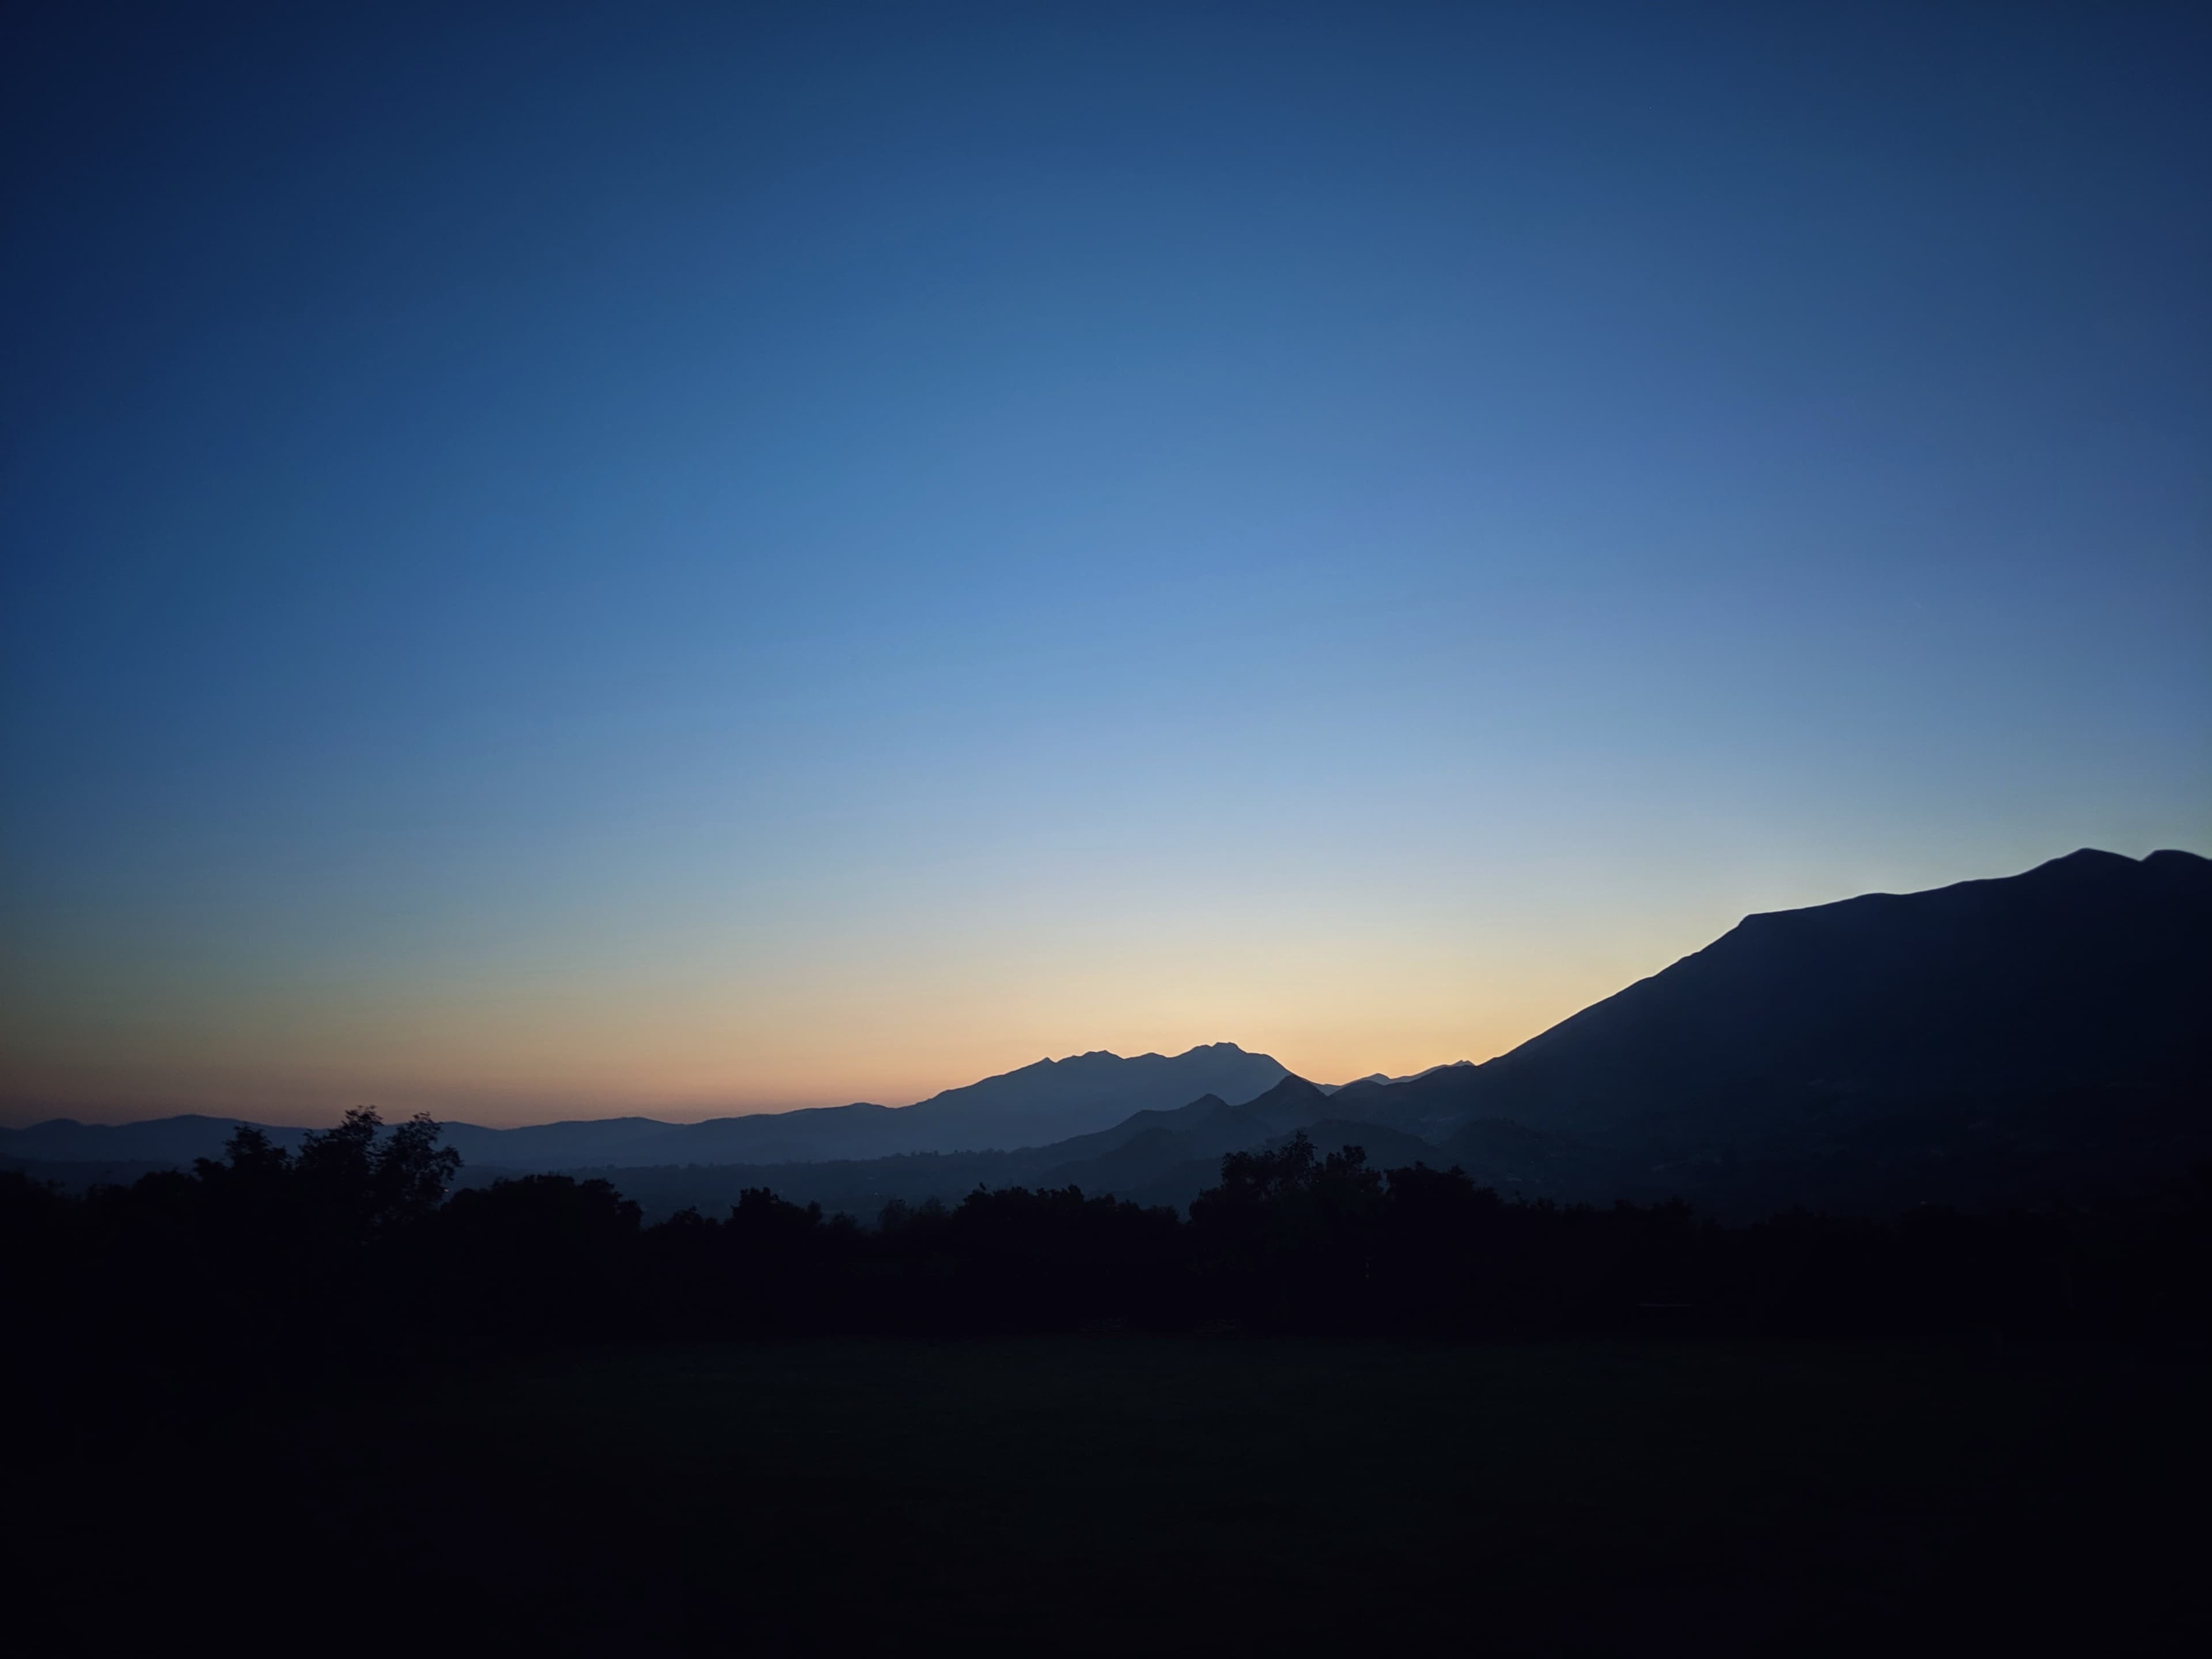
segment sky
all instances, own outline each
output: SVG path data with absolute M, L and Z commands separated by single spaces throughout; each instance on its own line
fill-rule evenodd
M 1760 911 L 2014 872 L 2081 847 L 2212 848 L 2212 13 L 2186 6 L 836 6 L 22 8 L 0 55 L 0 1120 L 218 1111 L 313 1124 L 358 1103 L 495 1124 L 641 1110 L 678 1119 L 871 1098 L 894 1104 L 1050 1055 L 1236 1041 L 1324 1082 L 1497 1054 Z

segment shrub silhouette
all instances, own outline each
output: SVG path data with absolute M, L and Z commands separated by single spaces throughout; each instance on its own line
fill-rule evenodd
M 74 1197 L 0 1173 L 0 1243 L 9 1251 L 4 1312 L 31 1383 L 65 1390 L 243 1385 L 329 1369 L 605 1340 L 720 1338 L 836 1330 L 939 1333 L 1066 1328 L 1103 1322 L 1174 1329 L 1226 1320 L 1255 1328 L 1466 1336 L 1560 1333 L 1923 1335 L 1984 1331 L 2201 1340 L 2212 1334 L 2212 1169 L 2198 1170 L 2160 1200 L 2107 1212 L 1911 1213 L 1888 1221 L 1789 1213 L 1751 1227 L 1721 1228 L 1677 1204 L 1597 1207 L 1508 1201 L 1455 1169 L 1372 1170 L 1357 1146 L 1322 1155 L 1302 1133 L 1279 1147 L 1231 1154 L 1188 1216 L 1068 1188 L 973 1190 L 957 1205 L 888 1203 L 870 1228 L 752 1188 L 719 1220 L 688 1211 L 652 1227 L 609 1182 L 540 1175 L 447 1194 L 459 1162 L 424 1116 L 389 1129 L 365 1109 L 289 1154 L 250 1127 L 234 1134 L 223 1158 Z

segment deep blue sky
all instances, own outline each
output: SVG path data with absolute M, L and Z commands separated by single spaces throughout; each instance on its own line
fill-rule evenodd
M 672 1113 L 918 1095 L 1050 1053 L 1236 1039 L 1322 1079 L 1494 1053 L 1761 909 L 2013 870 L 2080 846 L 2212 848 L 2212 44 L 2203 7 L 948 7 L 401 9 L 70 9 L 0 44 L 7 235 L 0 265 L 0 1109 L 16 1117 L 226 1104 L 311 1121 L 361 1099 L 495 1121 L 641 1106 Z

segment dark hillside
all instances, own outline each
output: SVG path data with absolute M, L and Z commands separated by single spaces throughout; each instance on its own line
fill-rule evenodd
M 1335 1115 L 1382 1122 L 1443 1142 L 1479 1121 L 1503 1120 L 1552 1138 L 1547 1161 L 1573 1185 L 1709 1193 L 1734 1188 L 1747 1203 L 1834 1200 L 1853 1208 L 1945 1198 L 1978 1201 L 2024 1198 L 2080 1170 L 2107 1183 L 2168 1176 L 2212 1146 L 2205 1091 L 2212 1052 L 2212 861 L 2173 851 L 2137 860 L 2085 850 L 2015 877 L 1753 916 L 1711 945 L 1479 1067 L 1439 1071 L 1401 1085 L 1351 1085 L 1334 1097 Z
M 1751 916 L 1711 947 L 1569 1019 L 1479 1072 L 1484 1107 L 1565 1133 L 1614 1134 L 1644 1120 L 1682 1117 L 1700 1127 L 1728 1113 L 1750 1120 L 1783 1101 L 1840 1105 L 2082 1085 L 2164 1086 L 2203 1080 L 2212 1048 L 2212 861 L 2174 852 L 2142 861 L 2085 850 L 2008 880 L 1978 881 L 1910 896 L 1874 895 L 1803 910 Z

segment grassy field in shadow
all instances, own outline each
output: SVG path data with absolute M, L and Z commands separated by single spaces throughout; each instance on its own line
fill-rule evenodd
M 1971 1647 L 2061 1636 L 2110 1648 L 2186 1647 L 2206 1634 L 2201 1504 L 2212 1461 L 2205 1362 L 2096 1350 L 1692 1345 L 1434 1346 L 1099 1335 L 969 1342 L 823 1341 L 606 1351 L 473 1373 L 442 1372 L 303 1407 L 213 1413 L 192 1429 L 66 1449 L 11 1545 L 43 1643 L 105 1650 L 155 1608 L 173 1638 L 203 1621 L 247 1645 L 264 1630 L 340 1649 L 414 1640 L 563 1652 L 847 1652 L 891 1644 L 1075 1651 L 1323 1650 L 1436 1640 L 1510 1652 L 1839 1650 L 1905 1636 Z

